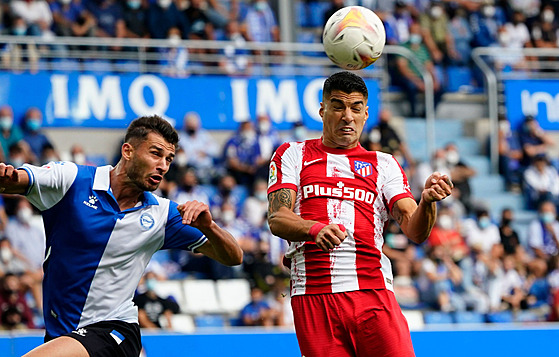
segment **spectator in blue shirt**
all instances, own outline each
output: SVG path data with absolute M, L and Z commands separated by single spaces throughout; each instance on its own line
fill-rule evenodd
M 127 0 L 126 4 L 123 8 L 123 18 L 125 25 L 126 30 L 125 31 L 126 35 L 125 36 L 129 38 L 149 38 L 149 33 L 147 23 L 148 15 L 147 8 L 141 0 Z
M 49 3 L 53 18 L 53 29 L 56 35 L 61 36 L 74 36 L 78 37 L 93 36 L 96 24 L 96 20 L 85 8 L 80 0 L 58 0 Z
M 167 38 L 170 28 L 177 27 L 181 32 L 182 38 L 186 38 L 189 32 L 188 22 L 184 16 L 177 8 L 172 0 L 157 0 L 157 2 L 151 4 L 148 10 L 148 19 L 147 17 L 148 29 L 152 39 L 163 39 Z
M 273 311 L 270 307 L 268 303 L 263 299 L 264 295 L 261 289 L 257 287 L 253 287 L 251 290 L 251 302 L 244 307 L 241 311 L 241 318 L 244 326 L 273 326 Z
M 25 115 L 24 120 L 24 135 L 23 139 L 29 146 L 32 152 L 36 158 L 41 158 L 43 149 L 46 146 L 53 146 L 41 129 L 42 123 L 42 113 L 37 107 L 33 107 L 28 109 Z
M 473 13 L 470 18 L 470 24 L 473 35 L 473 46 L 486 47 L 498 44 L 498 31 L 500 27 L 504 25 L 505 19 L 503 11 L 498 7 L 488 4 L 481 7 L 480 11 Z
M 224 159 L 225 165 L 231 175 L 233 175 L 239 184 L 245 185 L 250 188 L 254 180 L 254 176 L 261 165 L 264 161 L 261 156 L 260 149 L 256 132 L 251 121 L 245 121 L 240 124 L 239 129 L 226 143 L 224 149 Z
M 124 37 L 125 31 L 125 25 L 120 4 L 112 0 L 91 0 L 86 3 L 86 8 L 97 20 L 97 27 L 95 36 L 100 37 L 116 37 L 120 38 Z
M 553 141 L 540 126 L 537 120 L 533 116 L 529 115 L 525 119 L 523 124 L 520 129 L 519 138 L 523 152 L 523 159 L 522 163 L 524 167 L 526 167 L 531 164 L 533 160 L 536 156 L 545 155 L 550 146 L 554 145 Z

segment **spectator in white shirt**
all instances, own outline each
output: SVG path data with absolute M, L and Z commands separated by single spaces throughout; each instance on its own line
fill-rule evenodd
M 20 0 L 11 1 L 11 10 L 12 14 L 23 19 L 28 27 L 27 28 L 27 35 L 34 36 L 38 36 L 46 34 L 53 34 L 50 31 L 50 27 L 53 21 L 52 14 L 47 2 L 43 0 L 32 0 L 28 1 Z
M 554 204 L 548 200 L 540 204 L 538 218 L 530 223 L 529 230 L 529 245 L 536 256 L 548 260 L 550 257 L 559 255 L 559 223 L 556 216 L 556 208 Z
M 476 219 L 468 219 L 464 225 L 466 241 L 470 248 L 474 248 L 479 250 L 486 254 L 490 253 L 493 245 L 500 244 L 500 234 L 497 225 L 492 222 L 489 213 L 486 209 L 479 209 L 476 213 Z
M 559 174 L 555 168 L 550 165 L 546 157 L 541 155 L 535 157 L 532 164 L 528 167 L 524 173 L 525 191 L 528 198 L 529 204 L 532 207 L 538 207 L 541 202 L 546 201 L 551 201 L 558 205 L 559 203 Z

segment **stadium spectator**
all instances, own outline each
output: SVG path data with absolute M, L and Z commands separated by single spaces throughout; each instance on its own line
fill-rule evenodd
M 556 208 L 553 202 L 545 201 L 540 204 L 538 211 L 538 218 L 532 221 L 529 226 L 529 238 L 528 243 L 535 256 L 547 260 L 554 256 L 558 255 L 559 251 L 559 222 L 557 221 Z
M 258 178 L 254 183 L 252 190 L 252 195 L 246 198 L 244 202 L 241 214 L 241 217 L 255 229 L 260 228 L 266 219 L 267 208 L 268 204 L 267 197 L 267 181 Z
M 218 159 L 219 149 L 215 140 L 209 132 L 202 127 L 202 122 L 198 113 L 194 112 L 187 112 L 184 117 L 183 122 L 183 127 L 179 134 L 180 139 L 179 144 L 181 148 L 185 152 L 188 166 L 193 167 L 197 176 L 203 184 L 211 183 L 212 178 L 216 177 L 217 172 L 215 165 Z
M 533 23 L 537 20 L 540 14 L 541 10 L 541 0 L 512 0 L 508 2 L 510 7 L 512 11 L 512 17 L 514 17 L 516 13 L 520 13 L 525 20 L 524 21 L 529 28 L 531 28 Z
M 448 16 L 442 3 L 433 1 L 426 13 L 420 14 L 420 23 L 422 30 L 422 34 L 425 44 L 429 50 L 432 59 L 435 64 L 448 64 L 452 61 L 455 61 L 459 57 L 455 47 L 455 42 L 452 31 L 448 31 L 449 23 Z
M 150 36 L 147 21 L 148 17 L 147 2 L 140 0 L 127 0 L 125 6 L 123 6 L 123 13 L 122 15 L 125 27 L 125 37 L 130 38 L 149 38 Z
M 347 5 L 344 4 L 344 0 L 330 0 L 330 7 L 325 11 L 323 19 L 323 26 L 325 25 L 328 20 L 334 13 Z
M 456 228 L 455 223 L 448 208 L 444 207 L 439 209 L 436 222 L 427 241 L 430 247 L 441 246 L 450 253 L 452 258 L 455 262 L 459 262 L 463 259 L 468 257 L 470 250 L 464 239 Z
M 22 143 L 25 151 L 25 157 L 28 158 L 30 157 L 29 147 L 23 140 L 23 133 L 18 125 L 14 125 L 14 117 L 13 112 L 11 107 L 7 105 L 0 106 L 0 142 L 3 154 L 2 157 L 2 161 L 4 161 L 8 158 L 9 152 L 10 147 L 15 144 Z M 30 160 L 25 162 L 31 162 Z
M 504 273 L 501 258 L 502 260 L 502 249 L 498 249 L 495 244 L 488 255 L 478 248 L 472 250 L 474 261 L 472 281 L 487 297 L 490 311 L 498 311 L 502 310 L 502 284 L 504 280 Z
M 526 298 L 527 308 L 548 308 L 551 297 L 550 285 L 547 278 L 548 268 L 548 264 L 546 260 L 537 257 L 536 259 L 532 260 L 528 266 L 527 286 L 527 296 Z
M 551 201 L 557 206 L 559 206 L 559 174 L 556 168 L 550 164 L 546 156 L 542 155 L 538 155 L 533 159 L 533 163 L 528 167 L 524 173 L 524 189 L 527 199 L 529 207 L 533 208 L 537 208 L 542 201 Z
M 13 44 L 6 44 L 2 48 L 2 68 L 12 70 L 16 72 L 20 72 L 27 68 L 28 68 L 31 73 L 36 73 L 38 69 L 39 52 L 36 45 L 32 43 L 26 44 L 19 44 L 15 43 Z M 25 36 L 27 29 L 25 22 L 21 17 L 16 17 L 12 19 L 10 28 L 7 32 L 8 35 L 19 36 Z
M 239 185 L 233 176 L 227 174 L 219 178 L 217 186 L 217 192 L 210 196 L 210 205 L 213 214 L 214 211 L 219 216 L 220 208 L 224 203 L 228 203 L 234 205 L 237 211 L 241 211 L 246 195 L 246 187 Z
M 395 84 L 399 86 L 405 92 L 410 105 L 409 115 L 414 117 L 425 116 L 417 109 L 417 94 L 425 91 L 425 86 L 421 74 L 417 68 L 405 58 L 400 56 L 396 59 L 397 73 L 395 80 Z M 435 95 L 435 108 L 442 96 L 441 86 L 440 81 L 436 73 L 433 62 L 427 48 L 423 43 L 422 30 L 418 23 L 413 23 L 410 27 L 410 35 L 409 40 L 402 45 L 412 51 L 431 76 L 433 83 Z
M 379 123 L 371 129 L 364 144 L 365 148 L 372 151 L 381 151 L 395 156 L 402 167 L 406 168 L 415 164 L 415 162 L 405 142 L 401 140 L 397 132 L 390 124 L 392 117 L 392 112 L 388 109 L 384 108 L 379 111 Z
M 539 21 L 535 23 L 533 27 L 531 32 L 531 36 L 533 41 L 534 47 L 539 48 L 557 48 L 559 44 L 558 43 L 558 27 L 555 14 L 552 5 L 547 5 L 542 8 L 540 16 Z
M 159 48 L 160 56 L 160 64 L 162 68 L 162 73 L 167 76 L 180 78 L 188 76 L 191 70 L 190 51 L 185 46 L 181 44 L 181 36 L 179 28 L 173 26 L 169 31 L 167 39 L 168 41 L 168 46 L 166 47 Z
M 251 290 L 251 300 L 241 311 L 240 315 L 244 326 L 273 326 L 273 323 L 276 311 L 272 310 L 269 305 L 264 299 L 264 295 L 261 289 L 257 287 L 253 287 Z
M 134 298 L 134 302 L 138 307 L 138 320 L 141 328 L 162 328 L 160 320 L 163 317 L 166 321 L 165 325 L 167 329 L 173 329 L 172 319 L 172 315 L 179 312 L 179 307 L 177 303 L 169 298 L 163 298 L 157 295 L 156 290 L 158 282 L 155 273 L 151 272 L 147 272 L 144 276 L 144 283 L 146 290 L 144 293 L 136 295 Z
M 510 122 L 504 116 L 499 119 L 498 145 L 499 159 L 499 172 L 505 181 L 507 189 L 520 192 L 522 179 L 522 167 L 521 163 L 523 159 L 523 151 L 516 131 L 511 130 Z
M 214 27 L 203 8 L 205 5 L 207 8 L 207 3 L 202 0 L 189 0 L 189 6 L 183 11 L 184 15 L 190 26 L 190 30 L 188 34 L 188 38 L 198 40 L 215 40 Z M 199 53 L 204 53 L 204 50 L 199 50 Z
M 471 59 L 471 54 L 472 48 L 471 43 L 473 39 L 473 34 L 468 19 L 468 14 L 465 8 L 460 6 L 453 10 L 448 27 L 448 31 L 450 35 L 454 40 L 454 46 L 456 54 L 455 58 L 451 58 L 451 64 L 463 66 L 469 66 Z
M 35 327 L 34 325 L 32 312 L 26 301 L 23 291 L 22 285 L 19 278 L 13 274 L 9 273 L 3 276 L 0 291 L 0 320 L 4 328 L 9 329 L 21 329 L 23 325 L 31 329 Z
M 275 16 L 267 0 L 255 0 L 253 4 L 249 9 L 244 20 L 242 27 L 244 34 L 249 41 L 256 42 L 278 42 L 280 39 L 280 35 Z M 259 53 L 261 51 L 255 51 L 255 53 Z
M 95 32 L 95 37 L 104 37 L 121 38 L 125 37 L 125 32 L 126 30 L 124 21 L 122 15 L 122 9 L 120 3 L 116 2 L 116 0 L 95 0 L 93 1 L 89 1 L 85 3 L 86 9 L 97 19 L 97 26 Z
M 28 144 L 31 151 L 34 156 L 32 163 L 39 163 L 39 159 L 42 155 L 43 149 L 46 146 L 53 146 L 41 129 L 43 117 L 41 111 L 35 107 L 31 107 L 26 111 L 23 123 L 24 133 L 23 140 Z
M 517 233 L 512 226 L 514 219 L 514 214 L 510 207 L 502 210 L 500 223 L 499 227 L 499 231 L 502 245 L 505 253 L 511 255 L 515 254 L 520 245 L 520 241 L 519 237 Z
M 489 211 L 483 208 L 477 210 L 475 219 L 467 219 L 464 223 L 465 236 L 467 244 L 471 248 L 479 249 L 486 254 L 490 252 L 493 246 L 500 243 L 500 236 L 498 227 L 492 222 L 489 215 Z
M 40 160 L 40 164 L 45 164 L 51 162 L 55 162 L 60 161 L 60 157 L 58 153 L 52 145 L 45 145 L 42 150 L 41 153 Z
M 95 30 L 97 22 L 94 16 L 87 11 L 81 0 L 57 0 L 51 1 L 49 3 L 53 18 L 53 30 L 57 36 L 61 36 L 90 37 L 95 35 Z
M 189 168 L 179 173 L 179 179 L 178 186 L 175 192 L 169 194 L 170 199 L 176 202 L 198 201 L 210 205 L 210 199 L 205 190 L 200 187 L 196 173 L 195 169 Z
M 182 12 L 180 12 L 172 0 L 158 0 L 155 2 L 150 4 L 147 14 L 148 14 L 147 23 L 148 28 L 151 38 L 158 39 L 164 39 L 168 37 L 170 29 L 174 27 L 178 28 L 181 34 L 181 38 L 186 38 L 189 32 L 189 25 Z
M 237 131 L 225 144 L 223 152 L 223 160 L 228 171 L 235 179 L 238 183 L 247 187 L 251 187 L 254 181 L 256 172 L 265 162 L 260 153 L 260 146 L 258 142 L 257 134 L 252 121 L 248 120 L 240 123 Z
M 470 182 L 470 179 L 478 173 L 474 169 L 466 164 L 461 158 L 458 147 L 455 143 L 449 143 L 444 147 L 447 165 L 450 169 L 450 177 L 452 178 L 455 188 L 460 191 L 460 196 L 459 198 L 465 207 L 468 213 L 473 211 L 473 206 Z
M 410 40 L 410 28 L 413 23 L 413 19 L 408 8 L 406 1 L 398 0 L 400 1 L 396 1 L 394 11 L 394 24 L 391 25 L 395 30 L 395 43 L 400 45 L 405 43 Z
M 51 11 L 47 2 L 43 0 L 33 0 L 29 1 L 21 0 L 15 0 L 10 2 L 11 8 L 11 12 L 13 16 L 23 19 L 26 27 L 26 32 L 23 34 L 30 36 L 38 36 L 51 34 L 50 29 L 53 20 Z
M 532 116 L 527 114 L 520 129 L 519 135 L 519 139 L 522 146 L 523 154 L 523 159 L 522 163 L 525 167 L 531 164 L 536 156 L 542 155 L 546 155 L 549 148 L 554 145 L 554 141 L 552 139 L 540 126 L 537 120 Z
M 532 47 L 530 33 L 528 28 L 525 23 L 524 15 L 518 11 L 514 11 L 511 22 L 507 22 L 504 26 L 500 28 L 498 32 L 499 36 L 499 46 L 511 50 L 494 56 L 495 62 L 495 67 L 499 70 L 511 70 L 509 69 L 523 70 L 527 69 L 527 65 L 526 58 L 520 49 L 527 47 Z
M 308 131 L 305 125 L 302 121 L 296 121 L 298 122 L 294 122 L 291 128 L 287 134 L 286 141 L 304 141 L 308 136 Z
M 219 66 L 223 73 L 229 75 L 241 75 L 249 73 L 251 66 L 249 55 L 248 57 L 249 51 L 245 49 L 247 41 L 241 31 L 239 23 L 235 20 L 231 20 L 226 26 L 223 40 L 229 41 L 221 51 L 222 56 L 219 62 Z
M 0 277 L 7 273 L 11 273 L 19 275 L 22 275 L 29 271 L 30 264 L 25 256 L 14 248 L 11 243 L 7 238 L 0 238 Z
M 517 263 L 514 257 L 515 256 L 507 255 L 503 258 L 503 263 L 504 275 L 501 284 L 501 298 L 506 307 L 516 311 L 526 307 L 526 297 L 527 293 L 524 287 L 526 276 L 517 270 Z
M 476 47 L 488 47 L 497 45 L 499 40 L 498 29 L 505 24 L 505 15 L 501 8 L 495 6 L 490 2 L 486 2 L 479 10 L 472 13 L 470 17 L 470 24 L 473 35 L 473 45 Z
M 70 161 L 71 161 L 78 165 L 94 166 L 94 163 L 90 161 L 83 146 L 79 144 L 75 144 L 71 146 L 70 151 Z
M 399 304 L 405 309 L 412 309 L 420 307 L 421 303 L 419 293 L 415 283 L 414 277 L 412 276 L 413 270 L 412 262 L 405 259 L 397 259 L 394 264 L 395 271 L 394 280 L 394 293 Z
M 256 121 L 256 129 L 257 137 L 261 159 L 261 165 L 257 170 L 256 177 L 267 179 L 268 175 L 268 164 L 271 157 L 275 150 L 283 143 L 276 128 L 274 128 L 273 123 L 268 114 L 262 113 L 257 116 Z
M 425 161 L 418 164 L 412 175 L 410 179 L 410 183 L 411 191 L 414 197 L 418 197 L 422 191 L 422 188 L 426 179 L 429 177 L 430 173 L 436 171 L 442 174 L 446 175 L 450 175 L 450 169 L 446 157 L 446 153 L 444 149 L 440 148 L 434 151 L 431 161 Z

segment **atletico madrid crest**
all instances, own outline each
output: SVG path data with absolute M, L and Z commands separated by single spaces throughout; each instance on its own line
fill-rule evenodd
M 367 162 L 359 161 L 354 161 L 354 171 L 358 174 L 363 177 L 366 177 L 372 174 L 373 170 L 372 164 Z

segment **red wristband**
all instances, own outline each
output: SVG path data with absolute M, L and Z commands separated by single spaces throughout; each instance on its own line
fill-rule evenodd
M 313 238 L 313 241 L 316 241 L 316 238 L 318 234 L 326 225 L 326 224 L 318 222 L 319 223 L 316 223 L 311 227 L 309 231 L 309 235 Z

